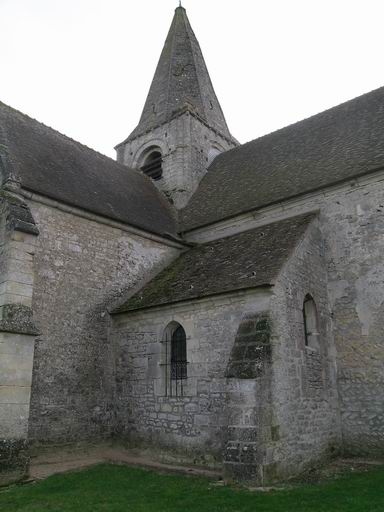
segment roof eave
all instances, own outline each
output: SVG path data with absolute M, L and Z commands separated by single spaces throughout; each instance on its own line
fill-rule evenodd
M 134 312 L 158 308 L 167 307 L 177 304 L 192 302 L 208 299 L 212 297 L 224 296 L 237 294 L 243 292 L 250 290 L 259 290 L 263 289 L 268 290 L 272 288 L 275 284 L 275 279 L 272 279 L 271 282 L 257 285 L 255 286 L 248 286 L 243 288 L 239 288 L 227 291 L 222 291 L 205 295 L 199 295 L 183 299 L 148 305 L 139 306 L 132 308 L 120 307 L 108 312 L 113 316 L 123 314 L 135 313 Z

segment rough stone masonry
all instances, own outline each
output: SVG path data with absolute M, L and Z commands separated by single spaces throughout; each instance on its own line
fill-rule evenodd
M 226 480 L 259 485 L 286 479 L 338 454 L 380 457 L 384 454 L 384 312 L 384 242 L 384 87 L 241 146 L 231 134 L 211 82 L 201 50 L 183 7 L 178 7 L 174 17 L 137 127 L 117 148 L 117 163 L 0 102 L 0 485 L 26 477 L 31 452 L 107 441 L 145 451 L 153 458 L 222 469 Z

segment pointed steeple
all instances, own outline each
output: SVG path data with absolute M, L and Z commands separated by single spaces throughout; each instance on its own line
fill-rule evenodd
M 145 104 L 139 123 L 127 139 L 116 147 L 118 161 L 132 168 L 147 174 L 177 208 L 184 207 L 198 186 L 212 160 L 217 154 L 232 148 L 238 144 L 229 131 L 222 111 L 212 85 L 200 47 L 188 20 L 185 9 L 179 6 L 176 10 Z
M 139 123 L 127 140 L 131 140 L 145 132 L 169 121 L 183 111 L 189 111 L 198 117 L 210 127 L 217 131 L 226 138 L 232 139 L 220 105 L 214 90 L 199 44 L 189 22 L 185 8 L 179 6 L 175 11 L 174 17 L 160 57 Z

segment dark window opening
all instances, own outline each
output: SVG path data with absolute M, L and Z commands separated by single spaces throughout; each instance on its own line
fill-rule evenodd
M 164 331 L 164 356 L 163 360 L 164 362 L 165 396 L 174 397 L 181 397 L 185 396 L 187 377 L 187 343 L 185 330 L 178 322 L 171 322 Z
M 303 308 L 304 333 L 305 337 L 305 345 L 312 348 L 318 348 L 318 339 L 319 335 L 318 328 L 318 323 L 317 310 L 315 302 L 311 295 L 308 294 L 304 299 Z
M 187 377 L 187 362 L 186 339 L 186 335 L 184 330 L 182 326 L 179 326 L 172 335 L 171 344 L 171 379 L 176 381 L 188 378 Z
M 156 151 L 150 153 L 146 159 L 143 166 L 141 167 L 141 171 L 148 176 L 154 180 L 158 180 L 161 179 L 163 171 L 162 168 L 162 156 L 160 152 Z

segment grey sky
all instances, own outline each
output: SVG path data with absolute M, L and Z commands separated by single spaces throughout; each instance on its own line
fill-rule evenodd
M 383 24 L 384 4 L 381 0 L 239 0 L 235 2 L 219 0 L 183 0 L 189 18 L 202 48 L 215 89 L 233 135 L 243 142 L 274 130 L 384 85 L 383 47 L 384 37 Z M 0 0 L 0 37 L 1 61 L 0 100 L 20 110 L 91 147 L 114 157 L 113 146 L 125 138 L 137 123 L 177 2 L 173 0 L 15 0 Z

